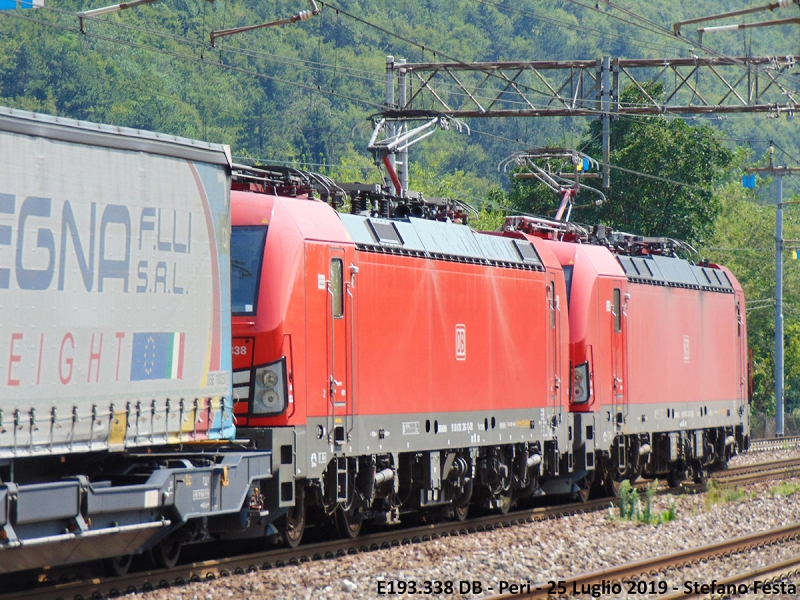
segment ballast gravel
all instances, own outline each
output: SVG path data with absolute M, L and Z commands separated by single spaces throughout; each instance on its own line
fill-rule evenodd
M 610 518 L 610 511 L 577 515 L 487 532 L 435 540 L 429 542 L 218 579 L 144 594 L 144 600 L 195 600 L 326 599 L 424 597 L 451 598 L 479 598 L 510 591 L 508 585 L 542 587 L 569 576 L 628 563 L 800 522 L 800 491 L 787 496 L 773 494 L 777 481 L 743 486 L 744 498 L 712 502 L 709 495 L 654 498 L 654 510 L 666 510 L 668 501 L 676 503 L 677 519 L 656 527 Z M 752 554 L 741 554 L 646 579 L 630 594 L 626 585 L 622 590 L 569 590 L 560 597 L 579 598 L 657 598 L 666 584 L 670 594 L 685 589 L 686 582 L 704 585 L 764 564 L 773 564 L 800 553 L 800 542 L 769 547 Z M 800 458 L 800 449 L 792 448 L 733 458 L 731 466 L 789 458 Z M 798 598 L 798 594 L 747 593 L 746 598 Z M 398 590 L 410 591 L 413 582 L 415 594 L 397 594 Z M 800 478 L 789 481 L 800 485 Z

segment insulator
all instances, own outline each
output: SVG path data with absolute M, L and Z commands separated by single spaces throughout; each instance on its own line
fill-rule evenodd
M 640 457 L 642 455 L 650 454 L 651 448 L 650 444 L 644 444 L 640 446 L 639 453 Z
M 410 210 L 408 205 L 405 203 L 400 203 L 395 207 L 393 216 L 396 218 L 406 218 L 413 215 L 413 209 Z

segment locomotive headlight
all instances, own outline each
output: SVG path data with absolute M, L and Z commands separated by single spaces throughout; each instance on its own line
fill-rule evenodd
M 285 357 L 280 360 L 255 369 L 253 397 L 251 408 L 251 414 L 255 416 L 272 416 L 280 414 L 286 410 L 288 393 L 286 387 L 286 368 Z
M 279 381 L 279 377 L 273 369 L 268 368 L 262 370 L 260 374 L 261 384 L 264 387 L 269 390 L 273 390 Z
M 588 402 L 591 395 L 591 388 L 589 378 L 588 361 L 574 367 L 572 377 L 572 402 L 581 404 Z

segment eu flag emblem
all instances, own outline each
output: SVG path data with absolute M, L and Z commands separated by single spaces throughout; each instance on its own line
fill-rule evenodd
M 182 379 L 185 342 L 185 333 L 147 332 L 143 333 L 134 333 L 130 380 L 134 381 L 166 379 Z

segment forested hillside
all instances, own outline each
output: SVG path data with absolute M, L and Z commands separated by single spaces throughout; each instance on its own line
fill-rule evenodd
M 44 9 L 0 11 L 0 104 L 77 118 L 161 131 L 230 144 L 236 155 L 332 165 L 370 163 L 365 148 L 369 133 L 368 116 L 380 110 L 385 99 L 385 59 L 388 54 L 413 61 L 503 61 L 691 56 L 695 51 L 689 41 L 654 32 L 650 21 L 670 31 L 674 20 L 743 7 L 746 2 L 693 2 L 673 0 L 657 3 L 625 2 L 641 19 L 606 4 L 547 0 L 528 0 L 513 3 L 488 0 L 453 0 L 445 3 L 422 0 L 338 0 L 333 4 L 320 2 L 321 13 L 308 21 L 219 38 L 214 48 L 209 43 L 210 31 L 285 18 L 312 7 L 306 0 L 164 0 L 86 21 L 86 34 L 79 33 L 77 12 L 106 5 L 88 0 L 50 0 Z M 540 144 L 579 145 L 588 126 L 586 119 L 533 118 L 471 121 L 472 136 L 451 132 L 434 136 L 427 149 L 415 148 L 413 158 L 446 174 L 459 170 L 476 176 L 465 191 L 479 197 L 489 184 L 501 181 L 496 164 L 512 151 Z M 780 55 L 797 53 L 798 26 L 706 35 L 705 45 L 732 55 Z M 726 138 L 772 140 L 793 151 L 797 143 L 784 119 L 730 115 L 725 120 L 701 119 L 722 125 Z M 796 6 L 778 16 L 795 16 Z
M 711 51 L 736 56 L 799 55 L 800 25 L 708 33 L 699 49 L 694 26 L 686 28 L 684 39 L 670 35 L 674 21 L 759 5 L 743 1 L 585 2 L 581 0 L 449 0 L 337 0 L 317 3 L 322 12 L 309 20 L 220 38 L 211 46 L 209 32 L 287 18 L 312 7 L 307 0 L 166 0 L 87 20 L 82 34 L 76 13 L 107 5 L 99 0 L 47 0 L 45 9 L 0 11 L 0 105 L 226 143 L 237 157 L 265 161 L 282 161 L 359 180 L 378 176 L 366 147 L 372 127 L 367 117 L 384 109 L 387 54 L 413 62 L 565 60 L 569 59 L 690 57 Z M 756 303 L 748 313 L 756 362 L 759 410 L 773 410 L 770 298 L 774 292 L 773 190 L 766 182 L 754 192 L 743 192 L 738 182 L 744 167 L 763 157 L 771 139 L 775 143 L 777 164 L 797 165 L 800 149 L 797 120 L 789 116 L 730 114 L 680 118 L 664 116 L 612 122 L 612 160 L 634 165 L 633 173 L 613 173 L 608 212 L 582 213 L 636 232 L 688 236 L 708 258 L 731 265 Z M 439 132 L 411 149 L 411 187 L 431 194 L 450 195 L 476 204 L 544 211 L 524 187 L 515 187 L 497 167 L 510 153 L 533 146 L 552 145 L 579 148 L 599 159 L 598 126 L 585 118 L 472 119 L 470 136 L 455 131 Z M 800 406 L 800 275 L 800 261 L 787 262 L 787 392 L 791 409 Z M 689 184 L 695 192 L 676 203 L 669 197 L 672 183 L 642 178 L 637 171 Z M 797 4 L 786 9 L 726 20 L 728 24 L 799 16 Z M 787 210 L 787 238 L 800 238 L 796 207 Z M 800 67 L 782 80 L 791 91 L 800 88 Z M 787 196 L 797 193 L 799 178 L 784 185 Z M 497 212 L 483 214 L 497 223 Z M 653 214 L 663 204 L 668 212 Z

